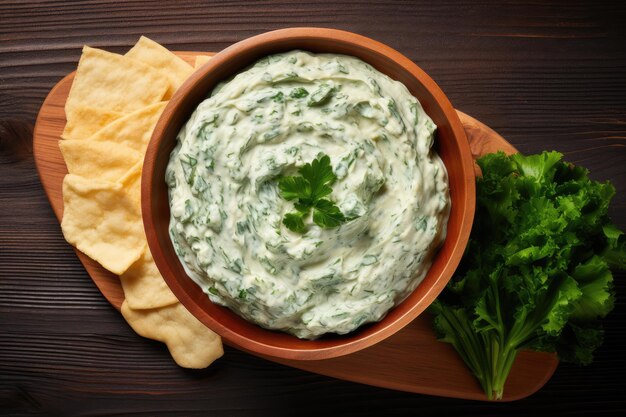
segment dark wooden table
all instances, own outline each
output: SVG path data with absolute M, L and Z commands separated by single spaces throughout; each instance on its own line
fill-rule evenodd
M 262 32 L 290 26 L 322 26 L 349 30 L 377 39 L 405 53 L 432 76 L 458 108 L 492 126 L 525 154 L 553 148 L 564 153 L 569 161 L 589 167 L 595 180 L 611 180 L 618 191 L 610 211 L 619 228 L 626 229 L 626 8 L 617 1 L 561 2 L 424 2 L 263 1 L 255 2 L 117 2 L 102 0 L 87 3 L 0 1 L 0 415 L 202 415 L 210 416 L 269 415 L 433 415 L 450 414 L 473 415 L 621 415 L 626 409 L 624 382 L 626 339 L 625 273 L 616 274 L 618 301 L 614 313 L 606 320 L 606 339 L 594 364 L 586 368 L 561 365 L 550 382 L 534 396 L 514 403 L 494 404 L 447 399 L 403 393 L 344 382 L 280 366 L 228 348 L 225 357 L 206 371 L 188 371 L 175 366 L 163 345 L 138 337 L 96 289 L 63 236 L 41 187 L 32 159 L 32 129 L 39 108 L 50 88 L 66 74 L 74 70 L 83 44 L 124 53 L 142 33 L 175 50 L 217 51 L 237 41 Z

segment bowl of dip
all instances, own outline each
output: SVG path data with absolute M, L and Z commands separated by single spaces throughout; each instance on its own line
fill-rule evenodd
M 341 356 L 370 346 L 395 333 L 424 311 L 443 289 L 459 263 L 469 237 L 474 214 L 475 196 L 473 161 L 464 131 L 453 106 L 433 80 L 410 60 L 388 46 L 356 34 L 332 29 L 294 28 L 269 32 L 241 41 L 220 52 L 185 82 L 171 99 L 156 126 L 145 157 L 142 180 L 142 212 L 150 250 L 165 281 L 188 310 L 231 345 L 256 354 L 290 359 L 311 360 Z

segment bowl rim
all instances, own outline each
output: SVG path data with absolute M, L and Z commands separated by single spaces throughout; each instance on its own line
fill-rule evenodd
M 345 355 L 369 347 L 399 331 L 424 311 L 442 291 L 458 265 L 468 241 L 474 215 L 475 201 L 474 165 L 468 141 L 459 118 L 447 97 L 431 77 L 412 61 L 394 49 L 370 38 L 350 32 L 335 29 L 308 27 L 295 27 L 266 32 L 240 41 L 217 53 L 207 63 L 188 78 L 169 101 L 156 125 L 146 151 L 141 182 L 141 200 L 142 216 L 149 247 L 158 268 L 167 284 L 178 299 L 200 322 L 217 333 L 229 344 L 254 354 L 287 359 L 308 360 L 325 359 Z M 381 55 L 411 74 L 433 97 L 446 119 L 461 153 L 460 164 L 466 195 L 462 201 L 454 201 L 455 205 L 461 204 L 462 217 L 459 234 L 450 250 L 450 254 L 438 277 L 421 298 L 415 301 L 413 306 L 393 321 L 385 324 L 388 314 L 376 324 L 379 328 L 360 337 L 350 337 L 354 332 L 336 338 L 345 342 L 328 345 L 320 345 L 314 341 L 307 341 L 311 347 L 300 349 L 273 345 L 250 338 L 224 325 L 199 306 L 196 300 L 181 286 L 164 254 L 164 249 L 157 235 L 155 219 L 153 215 L 153 187 L 157 156 L 160 150 L 165 128 L 171 121 L 173 114 L 189 93 L 204 77 L 242 53 L 248 53 L 262 45 L 284 42 L 287 38 L 302 41 L 322 41 L 340 42 Z M 439 255 L 440 249 L 433 259 L 433 264 Z M 407 300 L 395 306 L 392 311 Z M 297 340 L 302 340 L 290 335 Z

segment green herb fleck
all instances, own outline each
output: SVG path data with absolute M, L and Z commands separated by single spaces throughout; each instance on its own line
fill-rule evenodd
M 183 154 L 180 158 L 181 164 L 183 169 L 183 173 L 186 180 L 189 185 L 192 185 L 195 177 L 196 166 L 197 164 L 197 159 L 187 154 Z
M 305 97 L 309 95 L 308 91 L 305 88 L 299 87 L 298 88 L 294 88 L 290 93 L 290 97 L 293 98 L 301 98 Z
M 333 87 L 327 84 L 322 84 L 310 97 L 307 103 L 310 106 L 320 106 L 327 103 L 331 98 L 335 90 Z
M 284 100 L 284 96 L 282 92 L 280 91 L 279 91 L 270 98 L 275 102 L 282 103 Z
M 367 265 L 371 265 L 377 262 L 378 262 L 378 260 L 377 256 L 373 255 L 366 255 L 363 259 L 362 263 L 360 264 L 367 266 Z

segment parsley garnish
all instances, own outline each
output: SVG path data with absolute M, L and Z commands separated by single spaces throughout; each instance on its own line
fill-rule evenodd
M 337 179 L 332 170 L 330 159 L 326 154 L 303 166 L 298 170 L 299 176 L 284 176 L 279 179 L 279 184 L 280 195 L 287 201 L 297 200 L 293 207 L 297 210 L 284 215 L 283 224 L 289 229 L 298 233 L 305 233 L 307 229 L 305 220 L 313 210 L 313 222 L 323 228 L 332 228 L 340 225 L 349 220 L 331 200 L 324 198 L 332 192 L 331 186 Z

